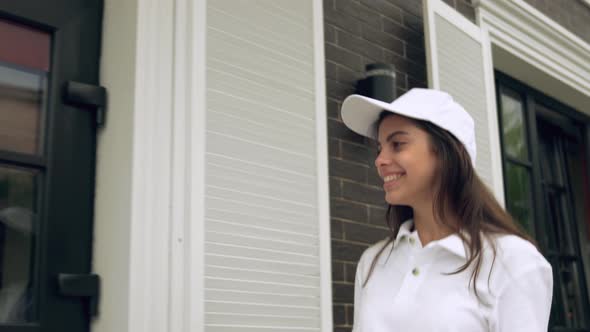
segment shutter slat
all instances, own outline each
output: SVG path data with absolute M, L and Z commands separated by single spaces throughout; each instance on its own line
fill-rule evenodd
M 236 245 L 255 249 L 268 250 L 275 252 L 284 252 L 309 256 L 317 255 L 318 249 L 316 245 L 305 245 L 290 241 L 281 241 L 274 239 L 271 237 L 265 238 L 260 235 L 256 236 L 247 236 L 243 234 L 229 233 L 233 230 L 225 230 L 225 232 L 220 232 L 210 231 L 209 227 L 206 228 L 206 237 L 208 241 L 216 243 Z
M 205 277 L 205 286 L 208 288 L 242 291 L 255 292 L 270 292 L 279 294 L 292 295 L 297 294 L 311 296 L 318 294 L 318 287 L 310 287 L 296 286 L 285 284 L 266 282 L 249 281 L 230 279 L 215 278 Z
M 289 150 L 300 154 L 309 155 L 308 148 L 314 137 L 301 137 L 295 140 L 293 136 L 287 136 L 278 128 L 269 128 L 241 121 L 217 112 L 209 112 L 210 116 L 207 120 L 207 126 L 216 132 L 227 135 L 237 135 L 249 141 L 274 147 L 284 150 Z
M 240 213 L 238 214 L 254 218 L 259 218 L 259 220 L 266 220 L 268 219 L 276 221 L 277 226 L 282 223 L 289 224 L 284 227 L 288 227 L 300 225 L 302 231 L 309 230 L 309 234 L 317 234 L 317 225 L 315 224 L 313 219 L 308 216 L 297 213 L 293 213 L 267 206 L 259 206 L 246 204 L 242 201 L 230 201 L 233 211 L 225 211 L 229 214 Z M 209 205 L 207 211 L 227 210 L 228 200 L 214 197 L 208 197 L 206 203 Z
M 262 271 L 277 272 L 281 272 L 297 274 L 313 276 L 320 276 L 317 267 L 313 264 L 296 262 L 292 261 L 264 259 L 259 259 L 252 257 L 234 256 L 223 254 L 208 253 L 205 259 L 207 265 L 226 266 L 234 268 L 254 269 Z
M 318 315 L 318 308 L 310 308 L 285 305 L 265 305 L 228 302 L 206 301 L 206 312 L 232 312 L 244 314 L 263 315 L 280 315 L 288 312 L 291 315 L 312 317 Z
M 241 280 L 257 281 L 297 286 L 303 286 L 309 288 L 317 288 L 319 285 L 319 280 L 318 276 L 307 276 L 289 273 L 259 271 L 252 269 L 242 269 L 231 267 L 232 268 L 213 265 L 208 265 L 205 272 L 205 275 L 218 277 L 228 279 L 236 278 L 237 274 Z
M 208 289 L 205 297 L 213 301 L 218 301 L 225 302 L 232 301 L 242 303 L 254 303 L 272 305 L 279 305 L 287 303 L 294 306 L 305 307 L 319 307 L 320 303 L 318 297 L 312 296 L 304 296 L 300 294 L 295 295 L 291 295 L 262 292 L 244 292 L 243 290 L 237 291 L 228 290 Z
M 279 149 L 266 145 L 257 144 L 240 137 L 226 135 L 216 132 L 208 130 L 207 135 L 209 139 L 207 143 L 207 150 L 211 151 L 243 160 L 265 164 L 278 168 L 282 168 L 296 171 L 306 174 L 313 174 L 315 166 L 314 158 L 285 150 Z
M 227 255 L 233 257 L 253 258 L 256 259 L 276 261 L 282 261 L 287 260 L 294 263 L 303 264 L 318 264 L 318 259 L 319 258 L 307 255 L 301 255 L 290 253 L 253 248 L 233 244 L 231 245 L 211 242 L 207 242 L 205 246 L 207 252 L 209 253 L 221 255 Z
M 250 237 L 260 237 L 270 239 L 274 239 L 279 242 L 296 243 L 307 246 L 317 246 L 318 242 L 318 238 L 315 236 L 291 232 L 281 230 L 277 231 L 259 227 L 253 227 L 250 225 L 242 225 L 238 223 L 225 222 L 223 221 L 208 219 L 207 226 L 208 230 L 219 233 L 234 234 L 238 234 Z
M 319 325 L 319 317 L 310 318 L 310 317 L 273 316 L 267 315 L 262 316 L 254 315 L 235 315 L 227 314 L 207 313 L 205 319 L 205 324 L 235 325 L 264 326 L 268 327 L 293 326 L 312 328 Z

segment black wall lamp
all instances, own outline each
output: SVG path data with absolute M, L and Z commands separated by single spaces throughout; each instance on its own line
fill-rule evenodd
M 395 66 L 390 64 L 378 63 L 374 63 L 365 65 L 365 78 L 357 81 L 356 89 L 356 93 L 365 96 L 380 100 L 388 103 L 392 101 L 396 98 L 396 81 Z

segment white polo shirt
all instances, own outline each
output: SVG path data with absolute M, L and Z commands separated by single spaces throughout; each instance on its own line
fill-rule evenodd
M 383 251 L 366 286 L 362 287 L 370 268 L 373 259 L 386 240 L 381 241 L 364 251 L 358 263 L 355 282 L 354 315 L 353 332 L 434 332 L 438 331 L 475 332 L 516 332 L 547 332 L 552 296 L 553 279 L 551 266 L 530 242 L 513 235 L 495 236 L 497 256 L 490 276 L 489 273 L 493 258 L 490 244 L 486 241 L 482 253 L 483 262 L 477 281 L 478 294 L 486 303 L 479 302 L 469 283 L 472 267 L 458 274 L 446 275 L 441 273 L 454 272 L 467 261 L 466 247 L 458 235 L 454 234 L 422 246 L 416 231 L 410 232 L 414 221 L 410 220 L 403 223 L 396 240 Z

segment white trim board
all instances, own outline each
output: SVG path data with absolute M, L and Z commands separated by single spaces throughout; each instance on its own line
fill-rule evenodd
M 203 331 L 203 251 L 205 123 L 205 0 L 144 0 L 138 2 L 135 72 L 135 101 L 133 127 L 130 252 L 128 318 L 127 331 L 177 331 L 182 332 Z
M 170 299 L 169 318 L 169 331 L 197 332 L 204 331 L 204 269 L 205 167 L 206 79 L 205 59 L 206 55 L 206 0 L 175 0 L 174 52 L 174 79 L 172 155 L 172 164 L 173 170 L 170 179 L 173 190 L 170 205 L 171 209 L 170 268 L 169 295 Z
M 189 53 L 191 56 L 192 62 L 189 68 L 191 84 L 187 98 L 191 109 L 189 120 L 191 128 L 189 142 L 190 160 L 189 164 L 190 172 L 190 194 L 188 198 L 191 207 L 185 228 L 190 239 L 187 244 L 185 260 L 187 267 L 185 284 L 190 294 L 184 298 L 185 308 L 185 327 L 184 332 L 205 332 L 204 323 L 204 283 L 204 260 L 205 246 L 204 242 L 205 226 L 205 181 L 206 121 L 206 51 L 207 11 L 206 0 L 188 1 L 192 4 L 189 28 L 190 32 L 185 41 L 191 45 Z
M 171 183 L 170 178 L 171 174 L 172 112 L 170 111 L 173 100 L 173 55 L 174 3 L 160 0 L 138 1 L 137 36 L 136 42 L 137 48 L 135 86 L 135 100 L 133 130 L 131 213 L 129 285 L 129 320 L 128 331 L 167 331 L 169 320 L 169 286 L 170 275 L 167 268 L 170 262 L 168 254 L 169 248 L 171 225 L 166 221 L 170 221 Z
M 324 35 L 323 4 L 322 0 L 313 0 L 313 21 L 314 43 L 315 89 L 316 136 L 318 205 L 319 239 L 320 261 L 321 331 L 328 332 L 333 330 L 332 299 L 331 245 L 330 224 L 329 170 L 328 161 L 326 93 L 325 74 Z
M 490 40 L 492 44 L 494 67 L 504 72 L 585 113 L 590 114 L 590 51 L 590 45 L 539 11 L 522 0 L 503 1 L 489 0 L 475 0 L 477 22 L 480 27 L 489 31 Z

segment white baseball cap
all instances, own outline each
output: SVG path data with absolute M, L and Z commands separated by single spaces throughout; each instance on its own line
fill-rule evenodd
M 413 88 L 408 91 L 390 103 L 355 94 L 348 96 L 343 102 L 341 110 L 341 116 L 344 123 L 352 130 L 359 134 L 377 140 L 376 124 L 382 111 L 386 111 L 411 118 L 428 121 L 446 130 L 452 134 L 464 145 L 472 160 L 473 165 L 475 165 L 476 155 L 476 146 L 474 122 L 469 113 L 446 92 L 433 89 Z

